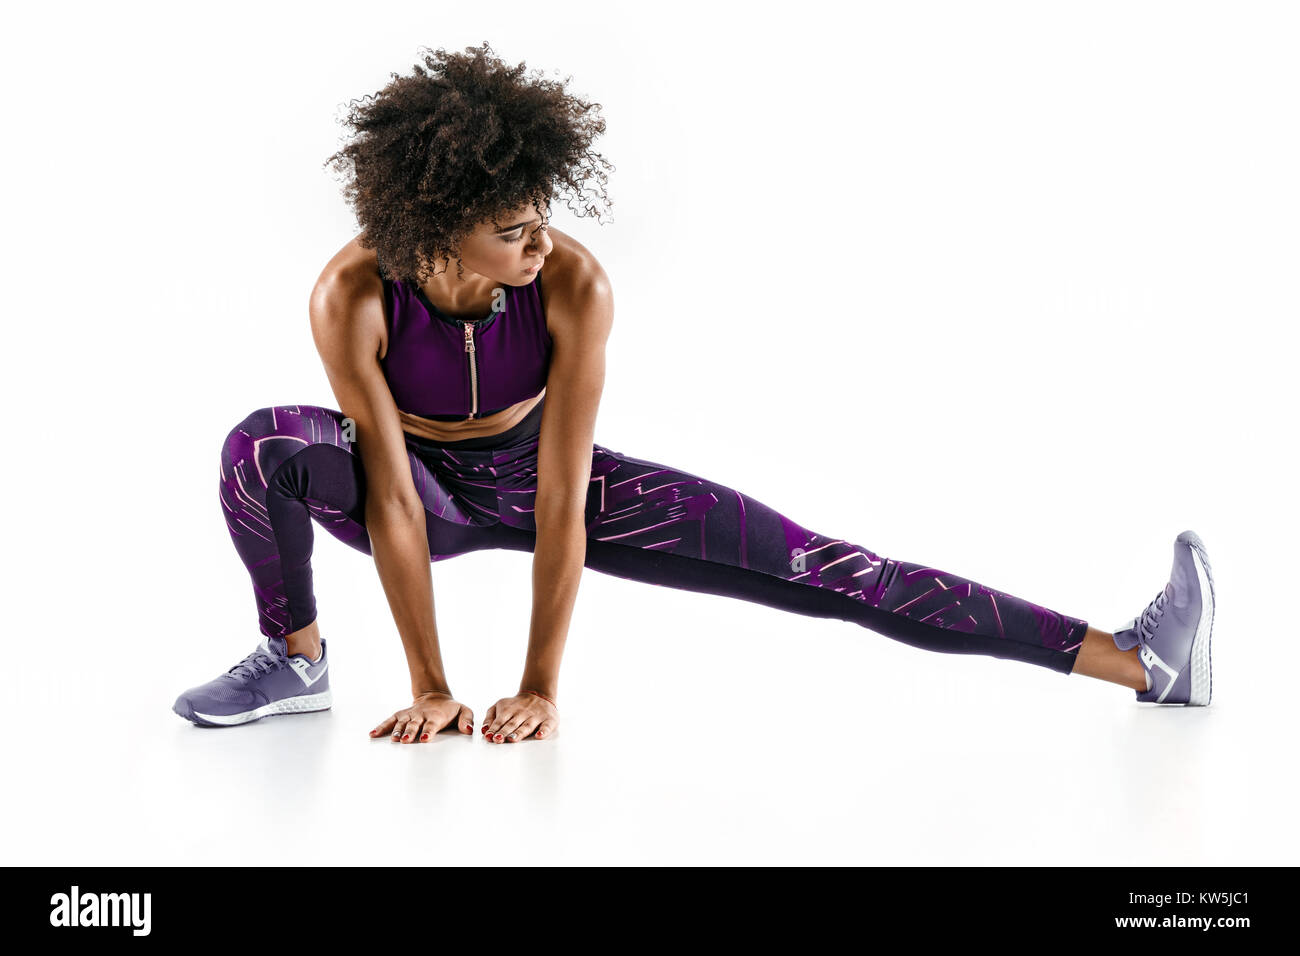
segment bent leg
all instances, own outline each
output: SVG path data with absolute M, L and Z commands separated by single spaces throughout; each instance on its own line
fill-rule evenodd
M 230 431 L 222 448 L 219 493 L 231 539 L 252 580 L 262 634 L 281 637 L 307 626 L 317 618 L 310 561 L 313 547 L 312 518 L 353 548 L 369 554 L 369 540 L 364 527 L 364 475 L 360 461 L 344 438 L 341 414 L 329 409 L 302 405 L 269 407 L 255 410 Z
M 366 478 L 361 457 L 344 437 L 342 413 L 328 408 L 300 405 L 267 407 L 252 412 L 230 432 L 222 448 L 219 491 L 226 522 L 235 547 L 252 580 L 261 631 L 266 636 L 286 636 L 311 624 L 318 616 L 312 581 L 313 520 L 351 548 L 370 556 L 372 546 L 365 525 Z M 453 494 L 417 455 L 408 450 L 413 482 L 424 505 L 431 561 L 498 545 L 473 513 L 473 504 Z
M 657 585 L 728 596 L 805 615 L 848 620 L 911 646 L 944 653 L 974 654 L 1020 660 L 1069 674 L 1087 628 L 1087 623 L 940 569 L 880 556 L 847 540 L 815 533 L 748 495 L 696 475 L 595 445 L 587 511 L 588 540 L 586 566 L 602 572 Z M 531 523 L 531 512 L 520 510 L 514 523 Z

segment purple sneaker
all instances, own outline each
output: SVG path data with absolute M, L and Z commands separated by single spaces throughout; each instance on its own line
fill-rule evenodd
M 1180 534 L 1175 541 L 1173 566 L 1169 582 L 1141 614 L 1114 634 L 1114 642 L 1121 651 L 1140 646 L 1139 656 L 1151 684 L 1148 690 L 1135 692 L 1139 702 L 1209 706 L 1212 688 L 1210 648 L 1214 606 L 1213 578 L 1204 543 L 1190 530 Z
M 215 679 L 181 694 L 173 705 L 173 712 L 201 726 L 221 726 L 247 723 L 270 715 L 328 710 L 333 703 L 328 680 L 328 661 L 326 641 L 321 639 L 321 657 L 315 664 L 302 654 L 288 655 L 286 638 L 275 637 L 265 640 L 239 664 Z

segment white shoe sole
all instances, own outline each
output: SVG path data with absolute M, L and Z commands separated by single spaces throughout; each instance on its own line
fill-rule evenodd
M 1209 706 L 1212 693 L 1211 642 L 1214 611 L 1214 599 L 1213 580 L 1208 558 L 1201 548 L 1192 543 L 1191 547 L 1202 598 L 1202 611 L 1190 652 L 1191 679 L 1188 706 Z
M 225 715 L 211 715 L 193 711 L 195 717 L 209 723 L 221 725 L 239 725 L 271 715 L 312 712 L 329 709 L 332 705 L 332 692 L 328 690 L 320 694 L 298 696 L 272 702 L 247 712 Z

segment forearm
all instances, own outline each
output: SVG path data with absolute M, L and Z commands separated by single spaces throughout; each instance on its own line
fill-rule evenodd
M 436 626 L 427 533 L 422 510 L 418 515 L 396 504 L 370 499 L 366 506 L 366 521 L 376 567 L 404 647 L 411 677 L 413 697 L 431 691 L 451 694 L 443 668 Z
M 584 510 L 574 504 L 557 503 L 549 506 L 539 504 L 535 513 L 537 532 L 533 565 L 533 602 L 527 656 L 519 691 L 531 690 L 556 699 L 561 660 L 585 562 L 587 540 Z

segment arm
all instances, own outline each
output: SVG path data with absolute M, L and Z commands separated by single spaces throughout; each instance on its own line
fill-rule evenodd
M 538 448 L 538 486 L 534 504 L 536 532 L 533 567 L 533 604 L 527 655 L 518 695 L 498 701 L 486 712 L 483 730 L 494 743 L 516 742 L 532 736 L 549 738 L 559 725 L 555 702 L 561 658 L 586 556 L 585 510 L 590 479 L 595 422 L 605 376 L 605 349 L 613 318 L 612 291 L 604 270 L 588 255 L 582 255 L 573 268 L 554 273 L 545 306 L 553 346 Z
M 382 288 L 371 262 L 331 262 L 314 287 L 309 306 L 313 336 L 342 414 L 355 422 L 355 439 L 366 477 L 365 521 L 377 570 L 405 650 L 412 681 L 412 696 L 452 700 L 441 658 L 435 619 L 424 507 L 415 488 L 396 407 L 378 360 L 387 344 Z M 461 726 L 474 723 L 472 715 L 458 705 L 449 711 L 448 723 L 461 712 Z
M 595 423 L 605 378 L 605 350 L 613 319 L 612 290 L 603 269 L 592 260 L 551 295 L 547 313 L 553 344 L 538 450 L 538 486 L 535 503 L 536 540 L 533 567 L 533 601 L 528 650 L 519 692 L 535 691 L 555 700 L 561 659 L 585 561 L 586 537 L 585 511 L 591 470 Z

